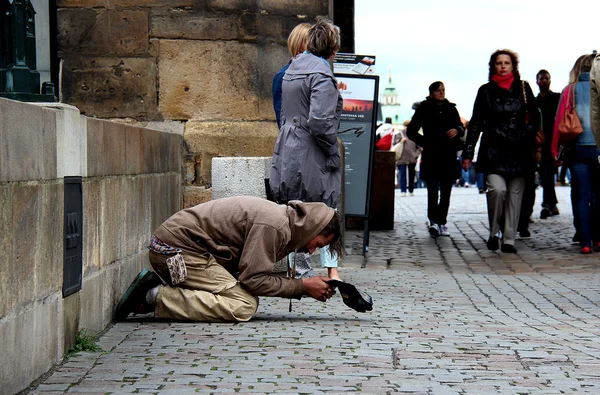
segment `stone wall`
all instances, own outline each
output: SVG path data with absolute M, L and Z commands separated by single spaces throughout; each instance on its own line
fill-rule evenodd
M 210 199 L 211 159 L 218 156 L 271 156 L 278 131 L 272 106 L 271 81 L 275 72 L 289 60 L 286 43 L 289 33 L 299 22 L 312 22 L 319 15 L 329 15 L 329 0 L 230 0 L 149 0 L 143 1 L 121 0 L 58 0 L 59 56 L 62 60 L 61 83 L 61 101 L 77 106 L 86 115 L 104 118 L 131 119 L 137 121 L 181 121 L 185 130 L 184 204 L 188 206 Z
M 116 304 L 128 285 L 143 266 L 148 266 L 146 246 L 154 229 L 181 207 L 182 135 L 163 132 L 81 116 L 77 108 L 61 104 L 36 105 L 0 99 L 0 367 L 1 393 L 17 393 L 63 358 L 67 349 L 73 346 L 76 333 L 82 328 L 94 333 L 102 330 L 111 322 Z M 81 176 L 83 181 L 82 256 L 82 290 L 66 297 L 62 295 L 64 246 L 64 176 Z

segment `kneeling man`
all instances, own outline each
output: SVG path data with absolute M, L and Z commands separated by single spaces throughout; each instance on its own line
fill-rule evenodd
M 329 244 L 329 251 L 342 257 L 343 245 L 341 236 L 342 216 L 336 211 L 322 203 L 308 203 L 294 201 L 281 205 L 255 197 L 241 196 L 215 200 L 179 211 L 164 222 L 155 232 L 150 244 L 149 260 L 156 273 L 143 269 L 130 286 L 117 306 L 115 321 L 122 321 L 131 313 L 154 313 L 158 319 L 209 322 L 237 322 L 250 320 L 257 311 L 259 295 L 300 299 L 304 294 L 325 303 L 334 293 L 334 287 L 325 282 L 330 278 L 318 276 L 300 279 L 294 279 L 294 268 L 289 268 L 286 277 L 273 271 L 277 261 L 283 259 L 291 252 L 312 252 Z

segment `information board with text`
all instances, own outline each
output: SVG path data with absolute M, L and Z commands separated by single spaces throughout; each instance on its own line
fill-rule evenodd
M 338 136 L 345 146 L 345 215 L 368 218 L 369 212 L 370 186 L 371 182 L 372 160 L 375 138 L 376 118 L 379 76 L 364 76 L 336 74 L 339 89 L 343 99 L 343 108 Z

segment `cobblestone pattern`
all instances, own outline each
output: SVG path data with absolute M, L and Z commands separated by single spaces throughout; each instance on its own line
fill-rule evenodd
M 473 189 L 455 189 L 449 219 L 450 238 L 430 239 L 424 224 L 425 190 L 417 190 L 416 196 L 396 199 L 396 230 L 387 232 L 372 232 L 367 260 L 351 255 L 345 260 L 342 276 L 370 293 L 375 301 L 374 310 L 363 315 L 345 307 L 338 295 L 325 304 L 311 300 L 293 301 L 293 312 L 288 312 L 288 300 L 263 298 L 256 319 L 244 324 L 168 323 L 134 319 L 114 326 L 98 341 L 105 352 L 80 354 L 68 360 L 32 392 L 38 394 L 114 394 L 137 393 L 149 394 L 228 393 L 255 394 L 336 394 L 354 392 L 365 394 L 600 394 L 600 254 L 582 256 L 570 242 L 572 234 L 570 207 L 561 203 L 561 215 L 531 225 L 532 239 L 517 241 L 518 255 L 488 252 L 485 248 L 486 230 L 485 197 Z M 347 248 L 362 248 L 362 232 L 348 232 Z M 559 200 L 568 202 L 568 188 L 560 188 Z

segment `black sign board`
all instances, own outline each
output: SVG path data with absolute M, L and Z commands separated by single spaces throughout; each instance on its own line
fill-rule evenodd
M 345 215 L 352 217 L 365 218 L 364 254 L 368 247 L 368 224 L 370 200 L 372 173 L 372 168 L 378 105 L 378 94 L 379 76 L 371 75 L 362 76 L 358 75 L 336 74 L 339 89 L 343 99 L 343 108 L 338 136 L 344 145 L 345 153 Z

